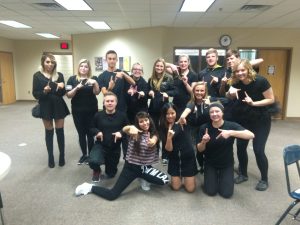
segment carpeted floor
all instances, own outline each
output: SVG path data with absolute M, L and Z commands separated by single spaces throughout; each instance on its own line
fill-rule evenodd
M 118 199 L 112 202 L 100 198 L 92 194 L 75 198 L 74 191 L 76 186 L 82 183 L 91 181 L 91 171 L 87 165 L 77 166 L 77 162 L 80 156 L 77 134 L 73 124 L 72 117 L 68 116 L 65 123 L 66 149 L 66 165 L 62 168 L 57 166 L 53 169 L 47 168 L 47 157 L 44 139 L 44 130 L 41 120 L 32 118 L 30 110 L 34 106 L 34 102 L 21 102 L 10 105 L 0 105 L 0 151 L 7 153 L 12 158 L 12 165 L 9 173 L 0 183 L 0 188 L 4 204 L 3 213 L 7 225 L 93 225 L 101 224 L 108 225 L 190 225 L 194 224 L 213 225 L 256 225 L 261 224 L 265 225 L 274 224 L 291 201 L 287 193 L 282 158 L 283 147 L 289 144 L 300 144 L 300 121 L 275 121 L 272 125 L 272 130 L 267 145 L 267 153 L 269 160 L 269 174 L 270 188 L 264 192 L 257 192 L 254 188 L 259 178 L 258 171 L 251 145 L 249 149 L 249 181 L 235 186 L 234 196 L 228 200 L 218 197 L 209 197 L 204 194 L 200 187 L 203 180 L 202 174 L 197 176 L 197 189 L 195 193 L 189 194 L 183 191 L 174 192 L 168 186 L 162 187 L 152 186 L 151 191 L 145 192 L 140 189 L 138 181 L 134 181 Z M 111 187 L 116 179 L 103 181 L 99 185 Z M 300 224 L 288 216 L 282 224 Z M 57 164 L 58 154 L 57 146 L 55 145 L 56 164 Z M 166 167 L 155 165 L 166 172 Z M 118 168 L 122 168 L 123 160 Z

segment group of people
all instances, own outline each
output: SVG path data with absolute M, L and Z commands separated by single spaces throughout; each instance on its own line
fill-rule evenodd
M 249 140 L 253 138 L 253 148 L 261 177 L 255 188 L 260 191 L 268 189 L 268 161 L 264 151 L 271 125 L 271 116 L 267 107 L 275 102 L 272 88 L 267 80 L 255 72 L 252 65 L 260 63 L 261 59 L 250 62 L 240 58 L 237 50 L 227 50 L 227 68 L 218 65 L 218 52 L 214 49 L 209 49 L 206 54 L 207 67 L 198 74 L 192 70 L 188 54 L 179 56 L 178 65 L 166 62 L 160 57 L 154 63 L 151 77 L 146 81 L 143 76 L 143 66 L 139 63 L 134 63 L 130 74 L 116 68 L 118 57 L 114 49 L 106 52 L 107 70 L 97 77 L 91 75 L 91 64 L 86 58 L 79 61 L 77 75 L 71 76 L 65 85 L 63 74 L 56 72 L 56 61 L 52 54 L 44 54 L 41 59 L 41 70 L 33 75 L 33 95 L 40 103 L 41 117 L 45 127 L 45 137 L 48 154 L 48 168 L 55 167 L 53 152 L 54 122 L 59 149 L 59 166 L 65 166 L 64 149 L 64 118 L 70 113 L 62 97 L 66 94 L 71 100 L 73 120 L 79 137 L 79 144 L 82 154 L 77 164 L 87 163 L 93 171 L 92 183 L 84 183 L 75 189 L 76 195 L 86 194 L 91 192 L 108 200 L 115 200 L 134 179 L 139 178 L 143 189 L 150 190 L 150 183 L 161 185 L 169 183 L 173 190 L 178 190 L 183 186 L 187 192 L 194 192 L 196 185 L 196 175 L 199 171 L 205 175 L 203 189 L 205 193 L 212 196 L 218 194 L 225 198 L 229 198 L 233 195 L 234 183 L 238 184 L 248 180 L 247 169 L 248 160 L 247 147 Z M 100 179 L 113 178 L 117 173 L 122 148 L 125 164 L 113 188 L 109 189 L 95 185 Z M 238 176 L 234 178 L 234 166 L 233 147 L 237 138 Z M 162 164 L 168 166 L 167 171 L 171 178 L 167 174 L 152 166 L 159 161 L 161 151 Z M 103 95 L 103 110 L 98 112 L 97 96 L 101 91 Z M 105 172 L 100 169 L 105 167 Z

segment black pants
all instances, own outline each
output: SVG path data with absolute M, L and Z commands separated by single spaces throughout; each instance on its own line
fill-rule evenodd
M 222 197 L 226 198 L 230 198 L 233 194 L 234 188 L 234 176 L 233 165 L 231 165 L 225 168 L 219 169 L 218 169 L 207 163 L 205 163 L 204 170 L 204 189 L 205 193 L 211 196 L 215 196 L 218 192 Z
M 116 149 L 110 149 L 105 147 L 100 144 L 96 143 L 93 147 L 90 153 L 89 164 L 90 168 L 97 172 L 101 172 L 100 164 L 101 165 L 105 164 L 105 173 L 106 173 L 108 177 L 114 177 L 117 172 L 117 167 L 119 162 L 120 156 L 120 147 Z
M 93 137 L 90 133 L 89 131 L 92 119 L 93 119 L 94 115 L 96 112 L 95 111 L 85 112 L 79 112 L 73 111 L 72 113 L 73 119 L 79 138 L 79 142 L 82 153 L 82 155 L 87 155 L 87 147 L 89 151 L 90 152 L 94 143 Z
M 146 166 L 136 165 L 129 163 L 126 160 L 122 171 L 116 183 L 112 189 L 107 189 L 103 187 L 95 186 L 93 186 L 91 191 L 95 194 L 108 200 L 113 200 L 117 199 L 120 195 L 128 186 L 131 183 L 137 178 L 141 178 L 151 183 L 159 185 L 163 185 L 168 183 L 169 181 L 168 176 L 164 173 L 159 170 L 154 168 L 151 166 Z
M 261 174 L 261 180 L 268 181 L 268 160 L 265 153 L 265 147 L 270 130 L 271 126 L 271 118 L 267 118 L 269 119 L 258 121 L 260 122 L 253 123 L 249 123 L 241 124 L 243 127 L 251 131 L 255 134 L 255 138 L 253 140 L 253 148 L 255 155 L 257 164 Z M 237 139 L 237 152 L 240 168 L 241 174 L 245 176 L 247 176 L 247 171 L 248 159 L 247 148 L 249 141 L 250 140 L 247 140 Z

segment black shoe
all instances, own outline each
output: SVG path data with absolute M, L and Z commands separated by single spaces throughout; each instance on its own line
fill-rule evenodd
M 48 159 L 48 167 L 50 168 L 54 168 L 55 166 L 54 157 L 52 156 L 51 155 Z
M 82 164 L 87 160 L 87 156 L 86 155 L 82 155 L 79 160 L 77 164 L 77 165 L 81 165 Z
M 62 157 L 59 157 L 59 166 L 62 167 L 65 165 L 65 160 L 64 156 L 60 156 Z
M 259 191 L 264 191 L 268 189 L 268 182 L 266 181 L 260 180 L 256 186 L 255 189 Z
M 239 184 L 243 182 L 248 181 L 248 177 L 243 175 L 239 175 L 234 179 L 234 183 L 237 184 Z

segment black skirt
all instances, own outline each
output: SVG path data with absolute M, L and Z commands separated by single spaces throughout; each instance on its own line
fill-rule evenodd
M 68 114 L 69 116 L 70 112 L 63 98 L 63 97 L 55 95 L 49 95 L 47 99 L 39 100 L 41 112 L 41 118 L 43 119 L 50 120 L 55 119 L 53 120 L 64 119 Z

